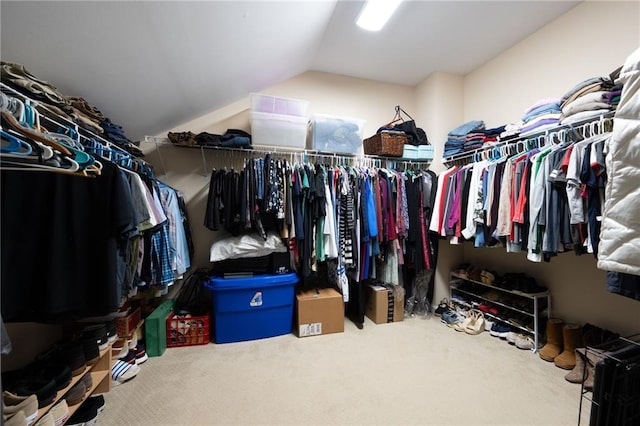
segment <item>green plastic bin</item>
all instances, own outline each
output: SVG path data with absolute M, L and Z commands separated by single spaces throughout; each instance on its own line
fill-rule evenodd
M 145 319 L 145 331 L 146 351 L 148 356 L 153 357 L 161 356 L 167 348 L 166 335 L 166 320 L 173 310 L 174 302 L 173 300 L 167 300 L 160 305 Z

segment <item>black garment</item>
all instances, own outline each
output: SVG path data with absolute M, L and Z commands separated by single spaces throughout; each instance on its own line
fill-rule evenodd
M 103 166 L 101 175 L 95 178 L 88 178 L 44 172 L 1 171 L 1 249 L 2 269 L 1 274 L 2 316 L 5 321 L 46 321 L 68 317 L 101 315 L 117 310 L 120 299 L 120 284 L 117 280 L 118 248 L 124 238 L 136 225 L 131 200 L 127 199 L 119 169 L 112 163 L 101 159 Z

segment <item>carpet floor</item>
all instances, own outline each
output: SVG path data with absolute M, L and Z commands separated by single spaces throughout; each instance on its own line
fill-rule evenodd
M 99 425 L 243 425 L 254 424 L 287 425 L 327 424 L 336 425 L 578 425 L 581 387 L 563 380 L 566 372 L 543 360 L 530 351 L 518 349 L 486 332 L 476 336 L 454 331 L 433 317 L 428 319 L 409 318 L 397 323 L 377 325 L 366 319 L 364 330 L 358 330 L 352 322 L 345 320 L 345 333 L 299 338 L 292 334 L 254 341 L 167 349 L 161 357 L 150 358 L 134 380 L 112 388 L 105 396 L 107 404 L 98 421 Z M 588 424 L 588 402 L 583 401 L 582 424 Z

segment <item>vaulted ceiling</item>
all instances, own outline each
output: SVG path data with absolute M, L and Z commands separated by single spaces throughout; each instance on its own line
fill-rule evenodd
M 81 96 L 100 109 L 115 122 L 123 125 L 130 139 L 135 140 L 170 128 L 309 70 L 313 70 L 412 86 L 418 84 L 435 71 L 466 74 L 574 7 L 579 1 L 404 1 L 382 31 L 373 33 L 359 29 L 354 23 L 364 1 L 308 0 L 286 1 L 65 1 L 4 1 L 0 3 L 2 61 L 22 63 L 35 76 L 53 83 L 65 95 Z

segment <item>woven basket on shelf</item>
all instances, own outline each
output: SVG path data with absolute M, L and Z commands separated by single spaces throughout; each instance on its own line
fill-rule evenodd
M 403 147 L 407 140 L 406 134 L 394 132 L 384 132 L 384 131 L 368 138 L 363 141 L 364 151 L 365 155 L 372 155 L 394 157 L 401 157 L 403 154 Z

